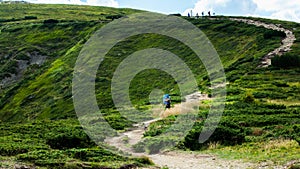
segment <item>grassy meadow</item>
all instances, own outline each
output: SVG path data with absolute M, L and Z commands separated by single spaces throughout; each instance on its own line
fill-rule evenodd
M 1 86 L 0 93 L 0 168 L 10 168 L 15 162 L 45 168 L 118 168 L 126 166 L 144 166 L 155 165 L 146 157 L 139 158 L 127 157 L 119 152 L 113 152 L 107 149 L 108 145 L 101 143 L 104 138 L 97 144 L 91 140 L 83 130 L 77 119 L 73 104 L 72 93 L 73 70 L 77 57 L 86 41 L 92 36 L 94 32 L 114 19 L 142 11 L 130 9 L 117 9 L 113 8 L 67 5 L 7 4 L 0 4 L 0 82 L 17 76 L 16 80 Z M 271 31 L 264 28 L 231 21 L 224 17 L 220 17 L 216 20 L 184 18 L 203 31 L 217 50 L 223 64 L 227 79 L 227 96 L 223 116 L 217 129 L 211 138 L 205 143 L 198 143 L 198 138 L 209 110 L 210 101 L 203 101 L 200 105 L 199 114 L 193 128 L 183 140 L 177 145 L 176 149 L 215 154 L 223 158 L 247 160 L 253 162 L 261 162 L 270 161 L 279 165 L 300 159 L 300 70 L 299 62 L 300 40 L 296 41 L 289 53 L 279 58 L 281 64 L 273 65 L 267 68 L 257 68 L 262 57 L 279 46 L 281 41 L 284 36 L 275 31 Z M 104 118 L 115 130 L 123 131 L 131 127 L 134 122 L 126 119 L 119 113 L 114 105 L 111 95 L 111 82 L 115 71 L 120 63 L 128 56 L 137 51 L 149 48 L 159 48 L 172 52 L 178 56 L 189 66 L 196 78 L 200 91 L 210 94 L 209 80 L 203 64 L 191 49 L 180 42 L 165 36 L 154 34 L 144 34 L 125 39 L 114 46 L 105 57 L 98 70 L 96 80 L 96 96 L 99 107 Z M 148 97 L 154 89 L 161 89 L 165 92 L 170 92 L 174 104 L 182 101 L 180 95 L 179 86 L 169 74 L 155 69 L 141 71 L 131 82 L 129 91 L 131 100 L 136 109 L 147 111 L 151 108 L 151 102 Z M 172 115 L 150 125 L 145 134 L 146 141 L 137 144 L 134 148 L 139 152 L 148 151 L 162 142 L 167 144 L 170 138 L 158 137 L 171 126 L 179 115 Z M 300 35 L 300 24 L 297 23 L 257 18 L 250 19 L 279 24 L 286 28 L 293 30 L 297 39 Z M 33 61 L 33 57 L 44 57 L 43 62 L 38 64 Z M 293 65 L 289 65 L 291 57 L 296 60 Z M 20 68 L 21 63 L 26 63 L 26 68 Z M 155 151 L 160 151 L 159 146 Z

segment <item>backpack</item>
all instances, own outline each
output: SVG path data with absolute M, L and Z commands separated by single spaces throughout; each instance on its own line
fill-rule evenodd
M 163 104 L 168 105 L 166 104 L 170 104 L 171 100 L 170 95 L 169 94 L 165 94 L 163 97 Z

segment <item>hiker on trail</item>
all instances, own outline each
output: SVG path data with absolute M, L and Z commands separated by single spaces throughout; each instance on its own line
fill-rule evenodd
M 171 107 L 171 98 L 169 94 L 165 94 L 163 97 L 163 104 L 165 105 L 165 109 L 170 109 Z
M 211 12 L 209 10 L 208 14 L 209 18 L 211 16 Z

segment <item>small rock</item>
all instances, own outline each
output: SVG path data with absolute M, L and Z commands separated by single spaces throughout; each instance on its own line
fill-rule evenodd
M 31 167 L 23 165 L 19 165 L 17 163 L 14 167 L 14 169 L 33 169 Z

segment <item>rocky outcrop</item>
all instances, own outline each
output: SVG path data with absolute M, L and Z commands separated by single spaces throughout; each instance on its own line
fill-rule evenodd
M 11 60 L 16 60 L 17 64 L 17 73 L 15 74 L 10 74 L 10 77 L 7 77 L 3 79 L 0 79 L 0 89 L 13 83 L 17 81 L 22 78 L 23 74 L 30 65 L 41 65 L 46 61 L 47 57 L 48 56 L 42 55 L 41 55 L 37 52 L 34 52 L 30 53 L 26 53 L 26 54 L 29 58 L 29 60 L 19 60 L 13 59 Z

